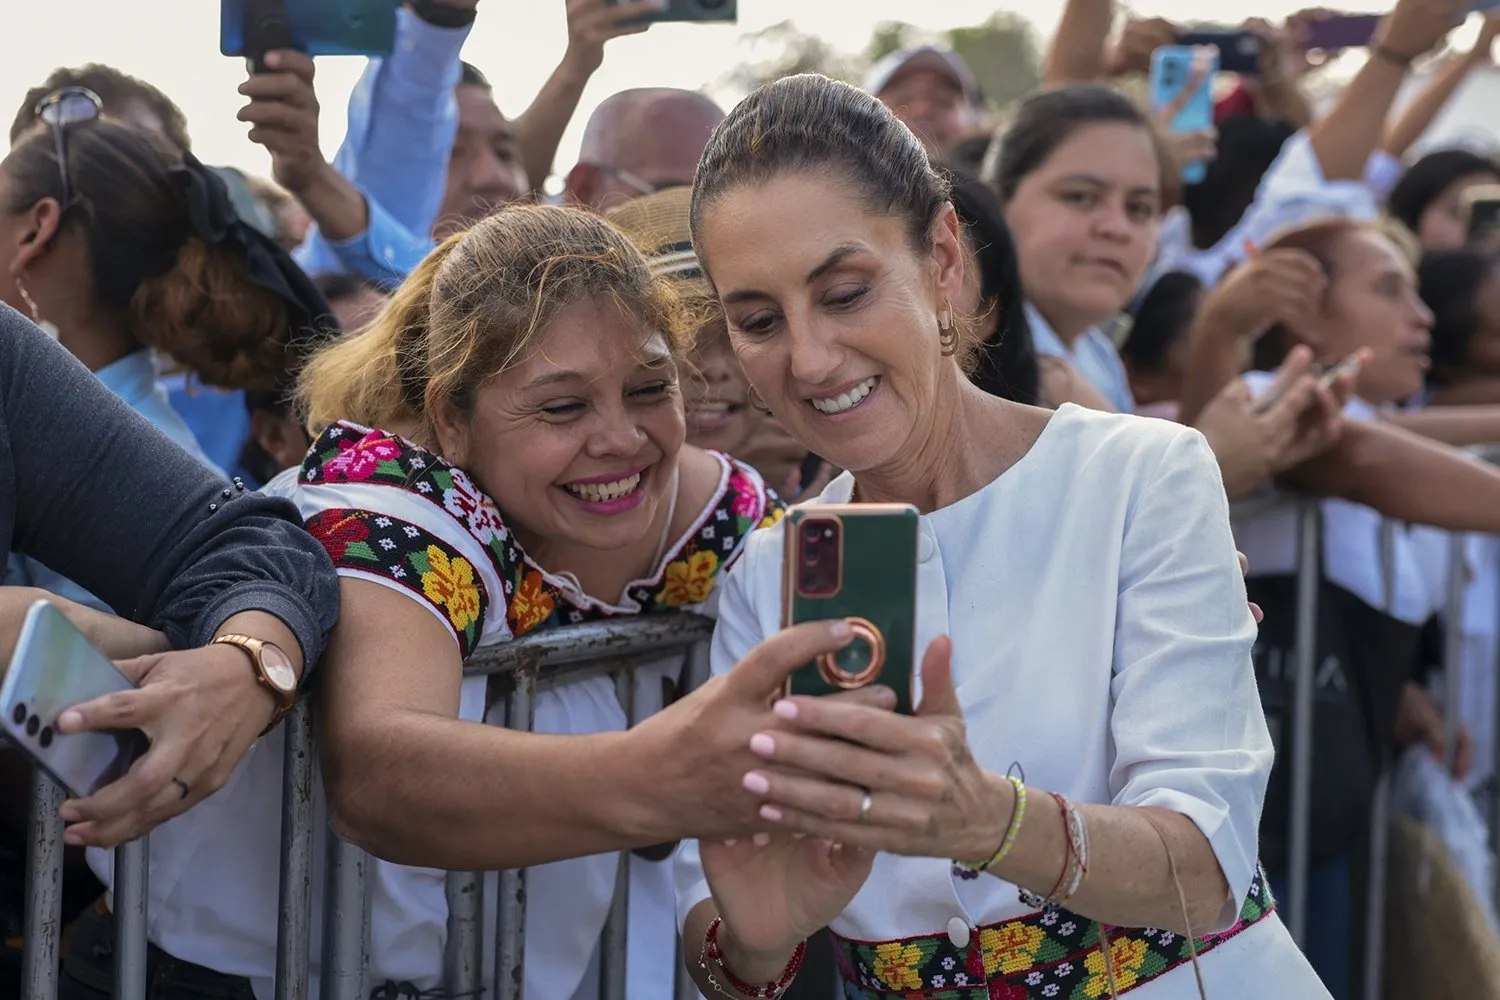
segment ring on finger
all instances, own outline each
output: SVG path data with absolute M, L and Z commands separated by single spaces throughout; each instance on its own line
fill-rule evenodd
M 858 819 L 861 824 L 868 822 L 869 815 L 873 802 L 870 792 L 865 791 L 860 803 Z

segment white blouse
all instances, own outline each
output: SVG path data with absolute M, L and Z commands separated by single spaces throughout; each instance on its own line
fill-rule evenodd
M 1189 816 L 1208 839 L 1231 888 L 1217 926 L 1195 932 L 1221 931 L 1233 924 L 1257 869 L 1257 828 L 1273 755 L 1250 661 L 1256 628 L 1248 610 L 1217 464 L 1200 433 L 1170 422 L 1090 411 L 1070 404 L 1059 409 L 1027 455 L 979 492 L 920 518 L 917 653 L 943 633 L 953 638 L 955 678 L 973 753 L 983 767 L 1002 774 L 1018 762 L 1029 784 L 1084 802 L 1167 808 Z M 876 942 L 933 934 L 977 935 L 980 928 L 1036 913 L 1019 900 L 1017 887 L 992 876 L 967 881 L 952 876 L 950 859 L 880 855 L 864 888 L 831 928 L 845 938 Z M 1328 996 L 1274 913 L 1202 956 L 1210 998 Z M 780 628 L 781 526 L 756 533 L 724 588 L 713 648 L 713 671 L 727 673 L 754 645 Z M 679 921 L 709 893 L 695 844 L 684 844 L 676 857 Z M 1198 997 L 1193 971 L 1182 966 L 1132 990 L 1141 1000 Z M 847 474 L 834 481 L 817 502 L 847 502 L 854 480 Z

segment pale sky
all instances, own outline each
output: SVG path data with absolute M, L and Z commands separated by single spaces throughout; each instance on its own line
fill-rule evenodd
M 268 173 L 269 158 L 245 137 L 246 128 L 233 118 L 242 101 L 234 90 L 244 75 L 242 62 L 218 53 L 219 5 L 211 0 L 0 0 L 0 37 L 6 44 L 0 67 L 0 114 L 7 126 L 22 95 L 58 65 L 105 62 L 157 84 L 186 111 L 196 154 L 207 163 L 233 165 L 254 173 Z M 845 51 L 861 50 L 878 22 L 902 19 L 932 30 L 980 22 L 1000 5 L 991 0 L 741 0 L 738 26 L 659 25 L 643 35 L 610 42 L 602 69 L 595 75 L 558 153 L 557 169 L 564 173 L 574 160 L 583 123 L 597 103 L 612 92 L 631 87 L 655 85 L 694 88 L 719 80 L 735 64 L 760 57 L 741 39 L 748 33 L 788 19 Z M 512 115 L 524 109 L 560 58 L 566 41 L 563 0 L 484 0 L 464 55 L 493 81 L 501 108 Z M 1231 22 L 1252 14 L 1279 18 L 1307 4 L 1306 0 L 1136 0 L 1140 10 L 1174 19 L 1209 18 Z M 344 133 L 346 100 L 364 60 L 324 58 L 318 66 L 322 145 L 330 158 Z M 1054 27 L 1061 0 L 1013 0 L 1007 5 L 1026 16 L 1044 38 Z

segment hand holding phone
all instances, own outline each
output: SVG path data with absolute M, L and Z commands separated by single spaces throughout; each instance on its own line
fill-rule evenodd
M 1171 135 L 1209 135 L 1214 128 L 1213 79 L 1218 70 L 1218 51 L 1208 47 L 1167 46 L 1153 52 L 1150 79 L 1151 101 L 1158 127 Z M 1184 184 L 1200 183 L 1206 175 L 1206 160 L 1201 159 L 1182 159 L 1181 176 Z
M 88 796 L 124 775 L 145 748 L 145 738 L 139 731 L 61 734 L 57 721 L 65 710 L 107 695 L 134 690 L 134 685 L 70 623 L 61 610 L 46 600 L 34 603 L 28 611 L 0 693 L 0 724 L 13 742 L 75 797 Z
M 783 574 L 783 624 L 789 626 L 808 621 L 845 618 L 854 630 L 854 641 L 835 653 L 826 654 L 790 675 L 787 693 L 821 695 L 881 684 L 896 692 L 898 712 L 909 714 L 913 707 L 919 514 L 911 505 L 859 504 L 819 504 L 792 509 L 786 516 Z

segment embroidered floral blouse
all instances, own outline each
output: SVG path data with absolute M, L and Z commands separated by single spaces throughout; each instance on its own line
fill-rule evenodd
M 652 577 L 631 583 L 615 604 L 581 594 L 568 578 L 542 570 L 516 543 L 501 513 L 464 472 L 399 435 L 341 422 L 319 436 L 301 467 L 274 479 L 265 491 L 292 499 L 342 576 L 369 580 L 402 592 L 445 623 L 466 659 L 480 648 L 543 629 L 617 616 L 678 611 L 712 612 L 716 586 L 755 528 L 777 522 L 784 507 L 753 469 L 716 453 L 722 474 L 713 495 L 689 528 L 673 542 Z M 255 745 L 220 794 L 152 834 L 149 930 L 150 941 L 177 958 L 250 979 L 259 999 L 273 996 L 283 738 L 279 730 Z M 568 998 L 583 980 L 614 891 L 617 855 L 603 855 L 536 867 L 528 871 L 527 996 Z M 371 860 L 372 903 L 369 982 L 409 981 L 424 990 L 441 983 L 448 912 L 443 872 Z M 648 996 L 664 974 L 669 996 L 675 935 L 668 865 L 632 864 L 631 997 Z M 576 734 L 622 729 L 626 722 L 611 678 L 595 677 L 540 691 L 535 701 L 535 731 Z M 459 717 L 503 724 L 485 705 L 485 677 L 464 680 Z M 638 705 L 662 700 L 660 677 L 681 667 L 677 657 L 638 669 Z M 494 928 L 495 878 L 488 877 L 486 927 Z M 485 933 L 486 982 L 493 976 L 493 933 Z M 318 992 L 318 948 L 312 949 L 311 994 Z M 321 926 L 321 895 L 314 893 L 312 926 Z M 109 855 L 99 852 L 96 868 L 109 881 Z M 320 849 L 313 883 L 322 885 Z M 322 823 L 323 796 L 314 799 Z

